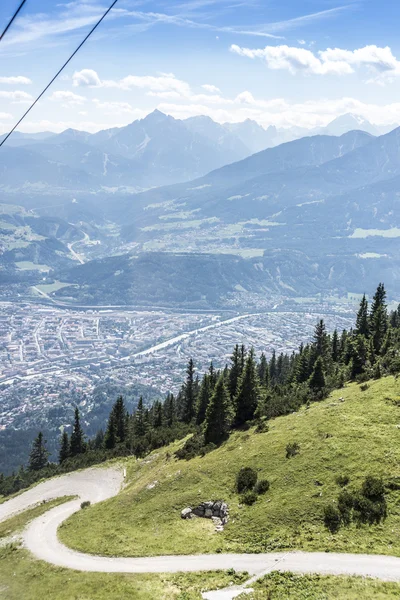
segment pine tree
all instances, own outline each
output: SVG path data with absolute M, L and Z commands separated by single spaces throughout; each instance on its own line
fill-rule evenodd
M 76 407 L 74 415 L 74 424 L 73 429 L 70 440 L 70 456 L 72 457 L 80 454 L 85 452 L 85 446 L 84 435 L 80 423 L 80 418 L 79 409 Z
M 240 349 L 238 344 L 236 344 L 232 355 L 230 358 L 231 363 L 231 367 L 229 373 L 229 380 L 228 387 L 230 396 L 232 400 L 235 398 L 237 392 L 238 384 L 241 375 L 242 369 L 242 362 Z
M 187 367 L 186 374 L 187 375 L 184 390 L 184 399 L 183 422 L 190 423 L 193 419 L 195 415 L 196 398 L 196 394 L 194 374 L 194 363 L 192 359 L 190 359 Z
M 154 403 L 153 424 L 154 428 L 157 429 L 161 428 L 163 425 L 163 414 L 162 405 L 160 401 L 156 401 L 155 405 Z
M 277 369 L 276 358 L 276 354 L 275 350 L 273 350 L 271 360 L 270 358 L 269 367 L 269 378 L 272 385 L 276 384 L 277 378 Z
M 44 441 L 42 432 L 39 432 L 38 436 L 34 439 L 31 450 L 29 460 L 29 465 L 28 467 L 29 471 L 38 471 L 42 469 L 47 466 L 49 453 L 46 447 L 46 439 Z
M 204 438 L 206 444 L 212 443 L 217 445 L 227 438 L 232 420 L 232 412 L 229 394 L 226 388 L 223 376 L 220 376 L 218 380 L 206 411 L 206 415 L 204 427 Z
M 321 356 L 319 356 L 316 361 L 314 367 L 313 372 L 310 378 L 309 383 L 310 388 L 315 392 L 319 393 L 323 391 L 326 385 L 324 372 L 323 361 Z
M 267 378 L 268 367 L 268 363 L 265 355 L 264 352 L 262 352 L 258 366 L 258 374 L 261 385 L 266 386 Z
M 211 360 L 210 366 L 208 371 L 209 379 L 209 383 L 211 391 L 213 391 L 214 388 L 218 379 L 218 374 L 215 369 L 213 365 L 213 363 Z
M 340 356 L 340 344 L 337 329 L 335 329 L 333 333 L 331 347 L 331 353 L 332 359 L 335 363 L 339 362 Z
M 365 294 L 364 294 L 360 304 L 359 310 L 357 314 L 356 323 L 356 333 L 368 337 L 369 335 L 369 326 L 368 303 Z
M 60 442 L 59 455 L 59 464 L 61 464 L 69 457 L 70 453 L 70 445 L 68 433 L 64 430 L 61 436 Z
M 206 412 L 211 396 L 213 392 L 213 387 L 216 387 L 211 385 L 212 380 L 210 375 L 205 374 L 203 378 L 201 383 L 200 390 L 198 398 L 196 414 L 196 424 L 201 425 L 204 421 L 206 416 Z
M 134 422 L 133 429 L 135 438 L 140 438 L 145 435 L 147 431 L 145 411 L 143 405 L 143 399 L 144 398 L 140 397 L 136 411 L 134 417 Z
M 316 352 L 316 358 L 320 357 L 323 359 L 327 358 L 329 344 L 328 337 L 326 331 L 326 327 L 322 318 L 317 324 L 315 328 L 313 341 Z
M 259 383 L 254 356 L 253 350 L 251 350 L 248 355 L 245 365 L 238 387 L 238 392 L 235 401 L 235 423 L 238 427 L 244 424 L 244 423 L 253 419 L 260 397 Z
M 177 416 L 176 413 L 176 405 L 174 395 L 169 392 L 164 403 L 164 416 L 167 427 L 171 428 L 176 421 Z

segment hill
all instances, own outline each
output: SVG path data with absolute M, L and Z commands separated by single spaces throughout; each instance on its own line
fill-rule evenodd
M 176 459 L 173 454 L 183 442 L 176 443 L 139 461 L 127 459 L 128 484 L 119 496 L 71 517 L 61 528 L 60 537 L 68 545 L 85 552 L 107 555 L 132 556 L 219 552 L 252 552 L 293 549 L 358 552 L 400 555 L 400 490 L 393 490 L 387 494 L 388 518 L 380 524 L 342 527 L 338 534 L 332 534 L 323 526 L 323 506 L 335 502 L 341 489 L 336 482 L 337 476 L 346 475 L 350 478 L 349 489 L 357 488 L 368 473 L 383 478 L 384 482 L 397 481 L 400 475 L 398 437 L 400 387 L 396 379 L 389 377 L 369 384 L 365 390 L 356 383 L 334 393 L 326 400 L 302 408 L 293 414 L 277 418 L 270 422 L 269 432 L 258 433 L 253 429 L 234 433 L 226 443 L 204 456 L 185 461 Z M 203 519 L 181 520 L 181 509 L 209 499 L 224 499 L 230 506 L 230 521 L 224 532 L 216 535 L 212 522 Z M 235 478 L 240 467 L 251 467 L 257 470 L 259 479 L 268 478 L 271 489 L 251 506 L 240 506 L 239 497 L 235 490 Z M 298 442 L 300 449 L 299 455 L 287 459 L 285 448 L 289 442 Z

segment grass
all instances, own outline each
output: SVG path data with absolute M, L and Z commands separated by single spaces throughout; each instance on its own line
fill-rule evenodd
M 158 451 L 141 461 L 127 459 L 128 485 L 117 497 L 75 514 L 59 529 L 60 538 L 68 545 L 85 552 L 104 555 L 129 556 L 223 552 L 254 552 L 293 549 L 376 553 L 400 556 L 400 491 L 392 491 L 387 495 L 389 515 L 380 525 L 342 527 L 337 534 L 329 534 L 323 523 L 323 507 L 336 500 L 340 490 L 334 479 L 340 474 L 350 475 L 350 488 L 359 487 L 366 474 L 372 474 L 386 479 L 400 476 L 400 448 L 399 444 L 400 406 L 400 384 L 393 377 L 371 382 L 366 392 L 355 384 L 334 393 L 325 401 L 303 408 L 297 413 L 272 420 L 268 433 L 256 433 L 252 430 L 234 433 L 225 444 L 205 456 L 186 461 L 177 461 L 172 454 L 182 442 Z M 183 508 L 210 499 L 225 499 L 230 507 L 230 522 L 223 533 L 215 533 L 212 523 L 205 519 L 182 520 L 179 513 Z M 252 506 L 241 507 L 234 486 L 236 474 L 242 465 L 258 469 L 258 477 L 270 480 L 270 490 Z M 300 446 L 300 454 L 286 460 L 286 444 L 296 441 Z M 150 489 L 151 482 L 158 482 Z
M 290 573 L 283 573 L 273 572 L 252 585 L 254 592 L 249 594 L 242 594 L 237 600 L 286 600 L 290 598 L 299 600 L 379 600 L 400 597 L 400 584 L 391 582 L 382 582 L 368 578 L 356 577 L 342 577 L 311 575 L 298 575 Z

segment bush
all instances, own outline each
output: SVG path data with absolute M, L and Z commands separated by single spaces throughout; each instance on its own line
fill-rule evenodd
M 338 509 L 332 505 L 328 505 L 324 507 L 324 523 L 327 528 L 331 533 L 335 533 L 339 530 L 341 523 L 341 517 L 340 513 Z
M 373 476 L 369 475 L 365 479 L 362 486 L 362 493 L 364 497 L 369 499 L 373 501 L 380 501 L 384 499 L 384 491 L 385 493 L 384 485 L 382 480 Z
M 267 417 L 262 417 L 258 422 L 256 427 L 255 429 L 255 433 L 264 433 L 269 431 L 269 427 L 268 420 L 265 418 Z
M 343 524 L 348 525 L 350 524 L 352 516 L 352 511 L 355 504 L 355 498 L 353 494 L 345 490 L 339 494 L 338 501 L 338 509 L 340 513 Z
M 340 486 L 340 487 L 344 487 L 348 485 L 350 481 L 350 477 L 346 474 L 341 474 L 343 475 L 338 475 L 335 479 L 336 484 Z
M 83 501 L 80 506 L 82 510 L 83 509 L 84 509 L 90 506 L 91 502 L 87 500 L 88 501 Z
M 204 448 L 204 437 L 199 434 L 195 434 L 185 442 L 184 446 L 175 452 L 175 457 L 179 459 L 184 459 L 189 460 L 201 454 Z
M 238 492 L 242 493 L 253 489 L 256 484 L 257 480 L 257 472 L 253 469 L 249 467 L 245 467 L 240 469 L 236 479 L 236 487 Z
M 296 442 L 291 442 L 293 443 L 288 443 L 286 447 L 286 458 L 290 458 L 296 456 L 300 451 L 300 445 Z
M 369 389 L 369 387 L 368 383 L 364 383 L 360 385 L 360 389 L 361 391 L 365 391 Z
M 265 494 L 269 489 L 270 488 L 270 484 L 268 480 L 264 479 L 263 480 L 259 480 L 256 484 L 254 488 L 254 492 L 259 495 Z
M 257 495 L 254 491 L 248 490 L 242 495 L 240 500 L 241 504 L 249 505 L 249 506 L 254 504 L 255 503 L 257 499 Z

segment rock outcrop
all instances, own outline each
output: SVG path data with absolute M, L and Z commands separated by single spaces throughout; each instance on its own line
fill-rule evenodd
M 209 501 L 203 502 L 194 508 L 188 507 L 181 511 L 181 517 L 184 519 L 190 519 L 194 517 L 207 518 L 212 519 L 216 527 L 216 531 L 223 531 L 224 526 L 228 522 L 229 514 L 228 505 L 219 499 L 218 501 Z

